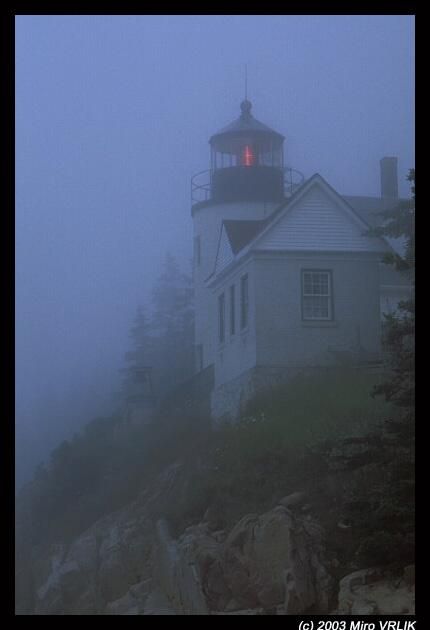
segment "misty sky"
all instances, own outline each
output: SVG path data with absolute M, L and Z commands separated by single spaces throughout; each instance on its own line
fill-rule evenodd
M 84 422 L 109 407 L 128 342 L 128 330 L 138 304 L 146 301 L 167 251 L 172 252 L 187 271 L 191 257 L 190 176 L 209 166 L 208 137 L 237 117 L 244 92 L 244 65 L 248 65 L 248 93 L 255 117 L 285 135 L 285 162 L 309 177 L 317 171 L 341 194 L 379 195 L 379 159 L 385 155 L 399 156 L 399 194 L 408 196 L 407 172 L 414 164 L 414 18 L 410 16 L 20 16 L 16 18 L 16 407 L 17 463 L 22 469 Z

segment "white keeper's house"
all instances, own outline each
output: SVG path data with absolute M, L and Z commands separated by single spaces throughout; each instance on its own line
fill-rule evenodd
M 381 313 L 395 310 L 398 301 L 409 297 L 410 287 L 406 278 L 380 262 L 384 253 L 397 245 L 367 234 L 369 228 L 382 222 L 378 212 L 398 204 L 397 157 L 386 157 L 381 160 L 381 197 L 346 196 L 337 192 L 318 172 L 308 179 L 284 164 L 284 136 L 254 118 L 251 103 L 247 99 L 241 103 L 241 117 L 210 138 L 211 168 L 192 179 L 192 212 L 194 231 L 194 268 L 196 373 L 211 366 L 215 375 L 210 408 L 214 419 L 233 418 L 254 392 L 306 369 L 345 363 L 372 365 L 381 359 Z

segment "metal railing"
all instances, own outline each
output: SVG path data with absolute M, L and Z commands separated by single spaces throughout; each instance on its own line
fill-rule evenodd
M 297 189 L 303 184 L 305 179 L 303 173 L 297 170 L 290 167 L 284 167 L 284 195 L 287 197 L 292 196 Z
M 211 170 L 207 169 L 196 174 L 191 178 L 191 205 L 211 200 Z M 282 169 L 284 173 L 284 193 L 285 197 L 290 197 L 303 183 L 305 179 L 303 174 L 299 171 L 290 167 L 286 167 Z
M 193 204 L 210 200 L 211 184 L 211 170 L 207 169 L 199 172 L 191 178 L 191 204 Z

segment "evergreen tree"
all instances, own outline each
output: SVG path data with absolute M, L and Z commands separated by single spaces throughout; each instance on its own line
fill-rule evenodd
M 406 239 L 403 256 L 393 253 L 385 257 L 384 262 L 394 265 L 396 269 L 408 275 L 412 284 L 411 298 L 400 303 L 396 312 L 385 316 L 386 324 L 386 343 L 389 353 L 389 377 L 373 390 L 373 396 L 381 395 L 396 406 L 399 412 L 386 422 L 383 434 L 383 448 L 379 450 L 384 462 L 384 475 L 379 488 L 368 489 L 368 496 L 374 501 L 373 516 L 373 524 L 374 534 L 370 537 L 367 552 L 367 558 L 376 558 L 375 554 L 385 555 L 387 560 L 406 563 L 414 562 L 415 536 L 415 502 L 414 498 L 415 478 L 415 307 L 414 285 L 415 264 L 415 170 L 410 170 L 408 179 L 412 184 L 412 197 L 410 201 L 400 204 L 393 210 L 383 213 L 387 223 L 373 232 L 383 236 Z
M 125 354 L 126 368 L 122 394 L 125 398 L 136 393 L 136 375 L 140 368 L 145 367 L 153 368 L 152 377 L 155 395 L 161 398 L 193 374 L 193 337 L 194 317 L 192 280 L 190 276 L 182 272 L 175 258 L 168 253 L 160 274 L 154 284 L 152 294 L 152 312 L 149 318 L 147 314 L 149 309 L 139 306 L 130 331 L 132 346 L 131 350 Z
M 125 360 L 128 365 L 124 369 L 125 375 L 122 394 L 126 398 L 135 391 L 136 375 L 139 369 L 143 367 L 151 367 L 154 361 L 154 357 L 153 338 L 150 333 L 150 323 L 145 312 L 145 308 L 140 305 L 137 310 L 129 335 L 132 341 L 132 350 L 125 353 Z
M 392 405 L 390 417 L 379 430 L 368 434 L 366 438 L 373 451 L 369 450 L 369 460 L 380 467 L 380 477 L 377 483 L 369 483 L 366 474 L 357 482 L 352 496 L 355 503 L 362 501 L 369 506 L 366 522 L 362 525 L 361 542 L 355 554 L 358 562 L 365 566 L 378 563 L 401 567 L 415 562 L 415 423 L 414 413 L 415 391 L 415 303 L 414 288 L 415 266 L 415 171 L 411 168 L 407 178 L 411 183 L 411 199 L 400 203 L 395 207 L 381 213 L 384 222 L 380 227 L 370 230 L 370 235 L 403 241 L 401 253 L 391 252 L 384 257 L 383 262 L 394 266 L 397 271 L 408 275 L 412 286 L 410 299 L 400 302 L 395 312 L 385 316 L 385 345 L 388 357 L 387 362 L 388 373 L 384 381 L 373 390 L 372 396 L 382 396 Z
M 163 267 L 162 272 L 154 285 L 152 295 L 154 308 L 153 313 L 152 328 L 157 334 L 164 335 L 174 331 L 183 331 L 184 323 L 192 317 L 192 283 L 191 278 L 180 270 L 177 262 L 171 254 L 167 254 Z
M 403 255 L 391 252 L 384 257 L 385 263 L 394 265 L 397 270 L 408 275 L 412 285 L 412 294 L 410 299 L 399 303 L 397 313 L 384 315 L 385 321 L 385 342 L 389 352 L 391 377 L 375 389 L 374 395 L 384 395 L 387 401 L 392 402 L 402 408 L 405 416 L 412 419 L 415 400 L 415 297 L 414 293 L 415 275 L 415 169 L 410 169 L 407 179 L 411 182 L 412 199 L 401 203 L 393 209 L 381 213 L 385 220 L 384 224 L 371 232 L 377 235 L 404 239 L 404 251 Z
M 151 348 L 150 323 L 145 313 L 144 307 L 139 306 L 132 326 L 129 335 L 131 337 L 133 345 L 133 350 L 126 353 L 125 358 L 131 368 L 143 366 L 150 363 L 151 359 Z
M 161 393 L 166 393 L 191 376 L 193 372 L 193 336 L 194 316 L 192 278 L 181 271 L 174 257 L 168 253 L 161 273 L 154 286 L 152 295 L 153 301 L 153 312 L 151 326 L 151 330 L 157 341 L 157 361 L 158 385 Z

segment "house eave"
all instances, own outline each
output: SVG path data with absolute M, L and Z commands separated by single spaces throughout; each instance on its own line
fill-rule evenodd
M 241 264 L 247 262 L 252 256 L 255 252 L 253 250 L 249 250 L 247 253 L 234 260 L 227 266 L 215 276 L 211 280 L 210 277 L 206 280 L 206 286 L 212 289 L 216 288 L 236 267 L 240 267 Z

